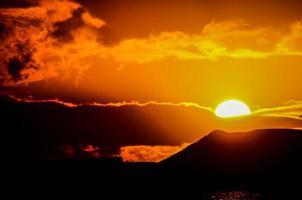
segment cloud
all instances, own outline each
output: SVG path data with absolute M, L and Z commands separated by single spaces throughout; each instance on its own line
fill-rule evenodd
M 245 58 L 259 58 L 267 56 L 267 52 L 256 50 L 248 47 L 256 42 L 251 38 L 255 38 L 259 39 L 263 35 L 263 31 L 253 30 L 242 30 L 246 25 L 241 21 L 235 22 L 223 22 L 219 23 L 213 22 L 205 26 L 201 32 L 197 34 L 188 34 L 181 32 L 165 32 L 158 35 L 152 35 L 148 38 L 142 39 L 134 39 L 122 41 L 121 43 L 112 49 L 112 54 L 116 55 L 115 57 L 120 61 L 144 63 L 169 57 L 174 57 L 181 60 L 186 59 L 200 60 L 207 59 L 216 59 L 220 57 Z M 228 45 L 234 46 L 235 42 L 239 46 L 232 50 Z M 228 40 L 230 43 L 226 44 Z M 248 43 L 244 41 L 251 41 Z
M 100 147 L 89 144 L 90 145 L 78 145 L 80 146 L 62 145 L 60 148 L 59 158 L 68 159 L 96 159 L 105 156 L 105 157 L 110 156 L 110 157 L 114 156 L 118 156 L 122 158 L 124 162 L 159 162 L 182 150 L 187 147 L 190 143 L 184 143 L 178 146 L 160 145 L 154 145 L 156 146 L 146 145 L 124 146 L 120 147 L 120 153 L 115 155 L 107 155 Z
M 301 56 L 302 54 L 302 25 L 301 21 L 297 21 L 297 22 L 290 25 L 289 28 L 289 32 L 281 38 L 279 42 L 276 45 L 276 51 L 280 54 L 298 55 Z
M 18 102 L 35 103 L 55 103 L 63 105 L 71 108 L 85 106 L 108 107 L 117 107 L 115 108 L 134 106 L 140 107 L 144 107 L 153 105 L 158 106 L 168 106 L 185 107 L 189 107 L 207 111 L 214 113 L 215 108 L 209 106 L 205 106 L 192 102 L 164 102 L 152 101 L 144 102 L 134 101 L 112 102 L 102 103 L 98 102 L 84 103 L 80 103 L 76 104 L 76 103 L 67 102 L 57 99 L 51 99 L 41 100 L 29 98 L 20 98 L 12 95 L 8 95 L 13 99 Z M 291 100 L 287 102 L 283 105 L 278 106 L 269 108 L 260 108 L 252 111 L 252 116 L 259 116 L 278 117 L 294 119 L 298 120 L 302 120 L 302 102 L 300 101 Z
M 5 8 L 0 9 L 0 59 L 0 84 L 7 85 L 13 85 L 17 83 L 25 83 L 42 80 L 52 77 L 61 76 L 64 78 L 75 74 L 79 74 L 88 67 L 90 62 L 87 59 L 101 56 L 101 48 L 97 41 L 97 36 L 96 31 L 106 24 L 102 20 L 95 18 L 84 8 L 79 4 L 68 0 L 60 1 L 56 0 L 52 1 L 44 0 L 37 5 L 24 8 Z M 96 55 L 94 49 L 98 49 Z
M 189 145 L 188 143 L 184 143 L 184 144 L 177 146 L 151 146 L 145 145 L 131 146 L 127 146 L 121 147 L 120 154 L 124 162 L 159 162 L 182 150 Z
M 61 146 L 60 147 L 60 152 L 62 152 L 62 155 L 59 155 L 64 159 L 71 159 L 75 157 L 76 150 L 75 149 L 75 148 L 70 145 L 63 145 Z
M 252 26 L 241 20 L 222 21 L 218 22 L 213 21 L 202 28 L 200 32 L 192 34 L 179 31 L 173 32 L 164 32 L 157 34 L 151 34 L 150 37 L 126 39 L 110 46 L 106 46 L 99 31 L 106 24 L 103 20 L 93 16 L 83 6 L 76 2 L 67 0 L 60 1 L 56 0 L 51 1 L 43 0 L 22 8 L 0 8 L 0 85 L 12 85 L 25 84 L 55 77 L 62 79 L 71 78 L 78 82 L 85 70 L 97 64 L 101 65 L 106 59 L 116 62 L 117 66 L 123 66 L 127 63 L 136 63 L 141 64 L 166 59 L 191 60 L 217 60 L 222 58 L 241 59 L 263 59 L 273 56 L 301 56 L 302 26 L 300 21 L 290 23 L 287 28 L 261 27 Z
M 289 118 L 298 120 L 302 120 L 302 101 L 289 101 L 285 104 L 280 106 L 269 108 L 263 108 L 259 109 L 254 112 L 253 113 L 258 116 L 276 117 Z
M 17 102 L 10 98 L 0 96 L 1 121 L 5 130 L 10 130 L 10 134 L 5 134 L 3 140 L 7 143 L 17 143 L 18 150 L 22 151 L 25 158 L 30 156 L 33 158 L 50 158 L 61 157 L 73 158 L 92 156 L 96 156 L 118 155 L 121 146 L 140 145 L 178 145 L 185 141 L 190 140 L 187 133 L 182 136 L 183 132 L 195 134 L 201 130 L 193 130 L 189 127 L 184 127 L 187 131 L 183 131 L 181 123 L 175 123 L 178 121 L 174 117 L 176 112 L 184 119 L 191 120 L 184 114 L 186 109 L 190 108 L 171 106 L 158 106 L 152 105 L 144 107 L 133 106 L 111 107 L 86 106 L 70 107 L 53 102 L 42 101 L 38 101 L 30 103 L 23 102 Z M 159 126 L 155 126 L 145 114 L 145 110 L 151 110 L 159 115 L 164 112 L 173 117 L 163 120 L 167 124 L 172 123 L 171 128 L 180 127 L 175 131 L 164 130 Z M 175 135 L 181 136 L 176 139 Z M 193 111 L 197 108 L 191 108 Z
M 213 112 L 213 109 L 209 107 L 198 105 L 200 104 L 189 102 L 181 102 L 177 103 L 169 102 L 163 102 L 151 101 L 145 102 L 133 101 L 125 102 L 127 101 L 119 102 L 115 102 L 101 103 L 97 102 L 87 103 L 79 103 L 79 104 L 68 102 L 63 101 L 58 99 L 54 99 L 40 100 L 28 98 L 21 98 L 14 96 L 10 95 L 11 98 L 18 102 L 33 103 L 55 103 L 63 105 L 71 108 L 85 106 L 106 107 L 118 107 L 116 108 L 123 107 L 132 106 L 143 107 L 152 105 L 161 106 L 168 106 L 187 107 L 191 107 L 204 110 Z
M 272 56 L 283 56 L 294 55 L 301 56 L 302 51 L 299 48 L 302 38 L 301 34 L 302 30 L 301 22 L 297 22 L 290 25 L 288 31 L 284 33 L 280 30 L 269 28 L 255 28 L 247 24 L 241 20 L 234 21 L 218 22 L 214 21 L 206 25 L 200 33 L 196 34 L 187 34 L 183 32 L 165 32 L 158 35 L 153 35 L 144 39 L 132 39 L 123 41 L 118 45 L 111 49 L 113 57 L 122 62 L 131 62 L 144 63 L 171 57 L 181 60 L 187 59 L 198 60 L 216 60 L 225 57 L 236 59 L 257 59 L 266 58 Z
M 96 146 L 90 145 L 85 145 L 87 146 L 82 146 L 81 151 L 87 153 L 85 154 L 90 155 L 86 157 L 98 158 L 101 157 L 100 150 L 100 148 Z
M 59 147 L 59 151 L 57 157 L 54 157 L 54 159 L 93 159 L 100 158 L 101 156 L 101 151 L 100 147 L 89 144 L 87 145 L 80 145 L 76 146 L 68 145 L 62 145 Z M 50 155 L 49 155 L 50 157 L 52 156 Z
M 90 15 L 90 13 L 86 12 L 84 12 L 81 16 L 84 23 L 88 25 L 90 25 L 96 28 L 100 28 L 105 25 L 105 22 L 101 20 Z

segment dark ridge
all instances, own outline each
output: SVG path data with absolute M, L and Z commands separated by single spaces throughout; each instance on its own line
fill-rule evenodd
M 280 129 L 264 129 L 262 130 L 256 130 L 248 132 L 239 132 L 229 133 L 221 131 L 215 131 L 211 133 L 197 142 L 191 145 L 182 151 L 168 158 L 160 163 L 164 167 L 187 174 L 201 174 L 206 172 L 207 175 L 216 176 L 238 177 L 242 177 L 246 175 L 253 176 L 259 176 L 274 174 L 278 171 L 281 176 L 283 172 L 290 173 L 299 172 L 300 170 L 302 154 L 302 130 Z

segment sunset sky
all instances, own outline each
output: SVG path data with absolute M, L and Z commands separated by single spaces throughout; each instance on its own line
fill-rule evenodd
M 139 147 L 136 141 L 133 145 L 121 148 L 121 155 L 130 161 L 158 161 L 216 129 L 235 130 L 245 131 L 260 128 L 302 128 L 302 92 L 301 88 L 302 66 L 302 3 L 297 0 L 282 1 L 278 0 L 231 1 L 223 0 L 176 0 L 172 1 L 148 0 L 143 1 L 131 0 L 66 1 L 52 0 L 0 1 L 0 91 L 2 95 L 9 95 L 21 102 L 55 102 L 65 105 L 71 109 L 86 104 L 100 109 L 105 108 L 119 109 L 138 107 L 142 116 L 128 115 L 136 121 L 144 121 L 146 128 L 155 127 L 161 132 L 154 135 L 164 142 L 157 143 L 143 141 Z M 213 112 L 218 104 L 229 99 L 238 99 L 246 103 L 252 111 L 252 116 L 233 119 L 218 119 Z M 113 137 L 119 137 L 120 133 L 116 132 Z M 100 129 L 99 135 L 104 131 Z

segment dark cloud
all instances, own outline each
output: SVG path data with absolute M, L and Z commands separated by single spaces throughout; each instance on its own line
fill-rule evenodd
M 39 0 L 3 0 L 5 1 L 0 1 L 0 8 L 25 8 L 38 5 L 39 4 Z
M 69 145 L 77 150 L 88 145 L 101 148 L 102 154 L 118 154 L 120 146 L 147 144 L 153 145 L 158 144 L 175 143 L 167 138 L 159 137 L 166 134 L 163 131 L 150 125 L 148 121 L 143 118 L 141 108 L 123 108 L 123 109 L 87 107 L 70 108 L 54 103 L 17 103 L 8 98 L 1 98 L 0 102 L 1 118 L 2 125 L 1 130 L 8 130 L 7 136 L 9 140 L 2 139 L 8 144 L 15 144 L 18 150 L 26 155 L 20 157 L 28 156 L 36 159 L 54 157 L 63 145 Z M 80 151 L 81 154 L 86 152 Z
M 54 31 L 51 32 L 50 35 L 55 38 L 56 38 L 61 42 L 70 42 L 73 40 L 72 31 L 78 29 L 78 28 L 83 26 L 84 24 L 82 17 L 82 15 L 85 11 L 85 9 L 81 8 L 78 9 L 73 11 L 72 13 L 72 17 L 64 21 L 55 23 L 54 26 Z
M 8 19 L 3 19 L 0 23 L 0 41 L 2 41 L 2 45 L 0 48 L 0 54 L 2 57 L 0 61 L 2 67 L 0 73 L 0 82 L 2 83 L 9 78 L 10 80 L 17 81 L 25 79 L 28 77 L 28 74 L 22 74 L 22 70 L 37 70 L 39 67 L 37 63 L 33 60 L 32 56 L 36 50 L 31 47 L 30 40 L 22 38 L 15 37 L 17 38 L 11 38 L 14 34 L 13 26 L 17 26 L 19 25 L 23 27 L 28 26 L 28 24 L 21 21 L 10 20 Z
M 13 79 L 17 81 L 17 80 L 21 80 L 23 78 L 20 73 L 22 70 L 23 69 L 25 68 L 25 64 L 22 64 L 24 63 L 17 58 L 15 57 L 13 58 L 11 58 L 8 63 L 7 66 L 8 71 L 10 75 L 11 75 Z M 26 78 L 25 76 L 24 78 Z
M 24 79 L 25 79 L 29 76 L 27 74 L 23 75 L 21 74 L 22 70 L 27 69 L 31 69 L 36 70 L 39 68 L 37 64 L 32 58 L 33 51 L 34 50 L 30 48 L 28 42 L 24 42 L 26 43 L 16 43 L 15 46 L 16 52 L 16 56 L 9 59 L 7 65 L 7 71 L 14 81 L 18 81 Z
M 0 40 L 1 40 L 7 36 L 9 32 L 7 29 L 7 28 L 4 23 L 0 22 Z

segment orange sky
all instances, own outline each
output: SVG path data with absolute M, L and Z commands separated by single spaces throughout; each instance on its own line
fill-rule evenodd
M 10 5 L 3 4 L 4 8 L 0 8 L 1 22 L 9 31 L 1 33 L 1 59 L 0 82 L 2 90 L 15 95 L 23 94 L 41 99 L 52 99 L 57 98 L 70 102 L 80 97 L 81 102 L 117 103 L 134 101 L 139 103 L 154 102 L 176 104 L 187 102 L 213 109 L 221 102 L 228 99 L 239 99 L 247 103 L 258 117 L 265 115 L 275 118 L 269 121 L 254 120 L 238 127 L 243 130 L 266 127 L 280 127 L 301 128 L 302 102 L 301 82 L 302 68 L 302 15 L 300 11 L 302 6 L 299 1 L 201 1 L 197 0 L 179 1 L 100 1 L 96 2 L 50 1 L 45 0 L 30 7 L 16 8 L 6 8 Z M 205 128 L 199 132 L 211 130 L 216 128 L 237 129 L 230 125 L 213 120 L 211 116 L 200 119 L 198 114 L 190 110 L 185 117 L 193 120 L 186 122 L 182 126 L 194 127 L 198 120 L 203 121 Z M 154 126 L 162 127 L 169 134 L 173 134 L 174 128 L 165 126 L 166 115 L 155 116 L 152 110 L 146 109 L 145 114 Z M 190 142 L 199 137 L 201 133 L 189 133 L 197 136 L 183 137 L 185 142 Z M 175 121 L 182 121 L 184 116 L 173 116 Z M 279 118 L 285 118 L 281 125 Z M 17 63 L 22 67 L 11 66 Z M 286 120 L 297 120 L 291 123 Z M 30 62 L 25 58 L 30 57 Z

